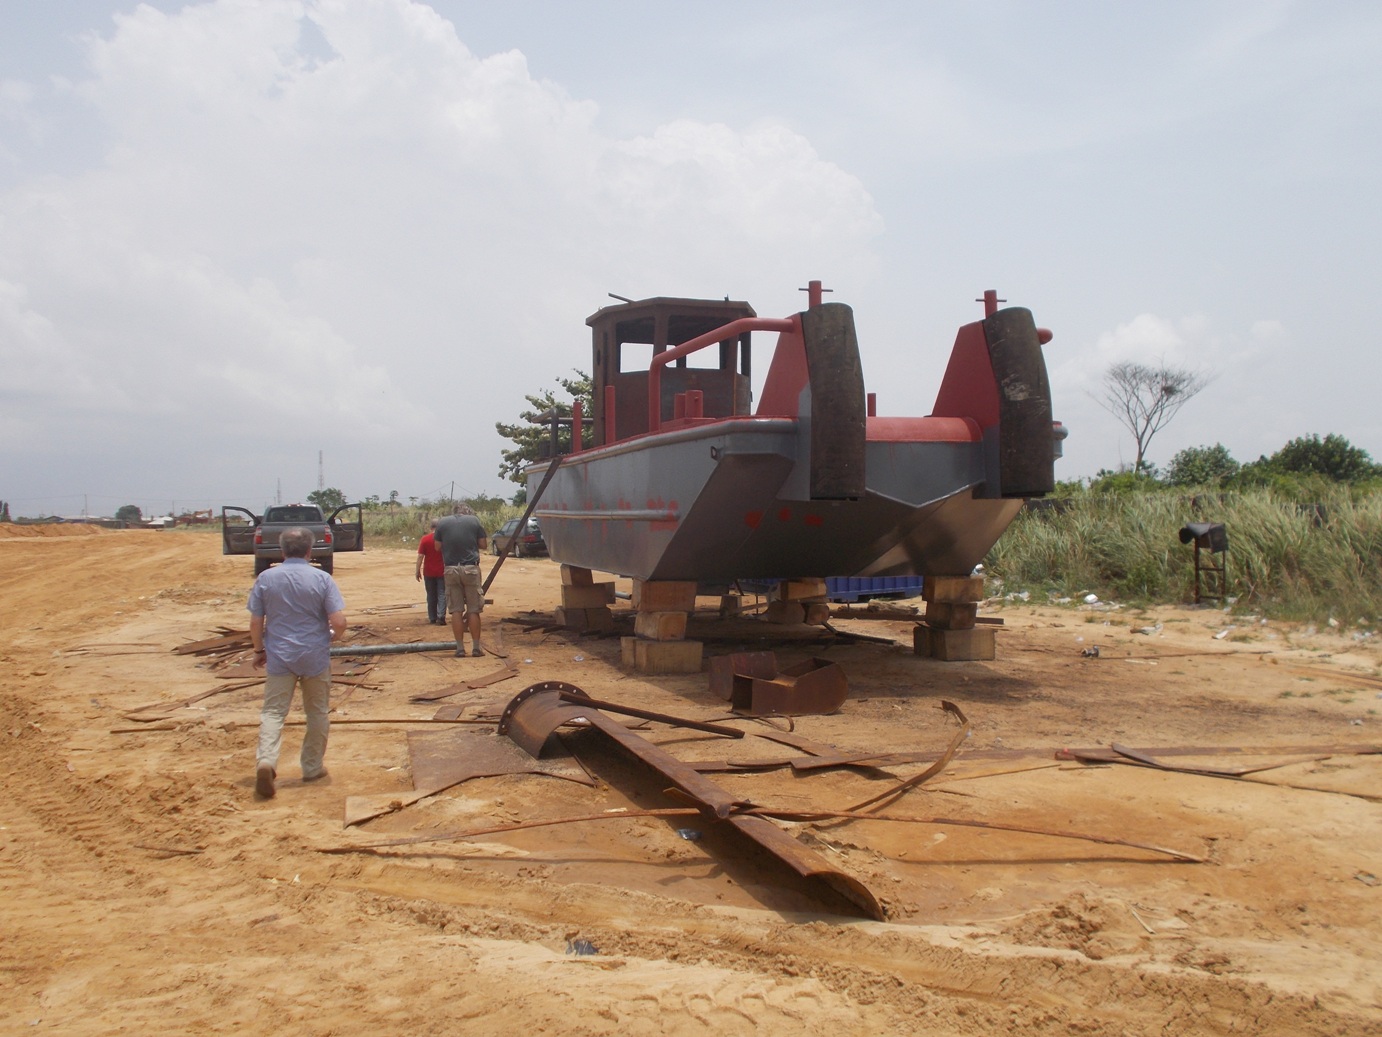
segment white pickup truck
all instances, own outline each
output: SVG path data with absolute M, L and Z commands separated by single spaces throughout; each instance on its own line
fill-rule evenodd
M 278 537 L 287 529 L 297 527 L 307 528 L 315 534 L 311 560 L 328 573 L 334 572 L 334 555 L 341 552 L 362 551 L 364 539 L 361 503 L 342 505 L 326 517 L 317 505 L 294 504 L 269 506 L 261 516 L 246 508 L 227 506 L 222 507 L 223 555 L 253 555 L 255 576 L 284 559 Z

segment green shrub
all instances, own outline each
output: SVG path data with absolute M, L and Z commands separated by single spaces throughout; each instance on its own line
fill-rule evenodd
M 1025 590 L 1065 597 L 1091 590 L 1102 597 L 1134 603 L 1194 601 L 1194 548 L 1179 543 L 1178 530 L 1191 521 L 1223 522 L 1228 536 L 1227 595 L 1244 608 L 1283 618 L 1375 622 L 1382 612 L 1382 492 L 1359 493 L 1343 484 L 1310 484 L 1311 494 L 1305 501 L 1269 488 L 1190 495 L 1171 491 L 1073 494 L 1057 507 L 1024 510 L 986 558 L 987 571 L 1004 581 L 1005 591 Z

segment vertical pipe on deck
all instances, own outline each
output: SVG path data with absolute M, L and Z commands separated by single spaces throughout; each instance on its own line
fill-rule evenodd
M 616 387 L 608 384 L 604 388 L 604 403 L 603 407 L 604 427 L 604 444 L 613 444 L 617 439 L 616 408 Z

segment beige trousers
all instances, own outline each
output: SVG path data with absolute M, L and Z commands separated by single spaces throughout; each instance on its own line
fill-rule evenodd
M 295 686 L 301 684 L 303 705 L 307 722 L 300 757 L 303 778 L 314 778 L 322 772 L 329 731 L 331 673 L 329 668 L 315 676 L 300 676 L 289 674 L 267 676 L 260 725 L 256 766 L 266 763 L 277 770 L 283 726 L 292 702 Z

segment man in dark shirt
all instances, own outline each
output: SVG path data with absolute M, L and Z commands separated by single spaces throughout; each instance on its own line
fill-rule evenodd
M 464 631 L 469 628 L 472 644 L 471 656 L 484 655 L 480 645 L 481 613 L 484 605 L 479 565 L 480 551 L 487 547 L 487 532 L 470 507 L 464 503 L 455 505 L 454 513 L 438 522 L 433 534 L 434 540 L 441 552 L 445 566 L 444 578 L 451 623 L 456 643 L 455 657 L 462 657 L 466 654 L 463 642 Z

